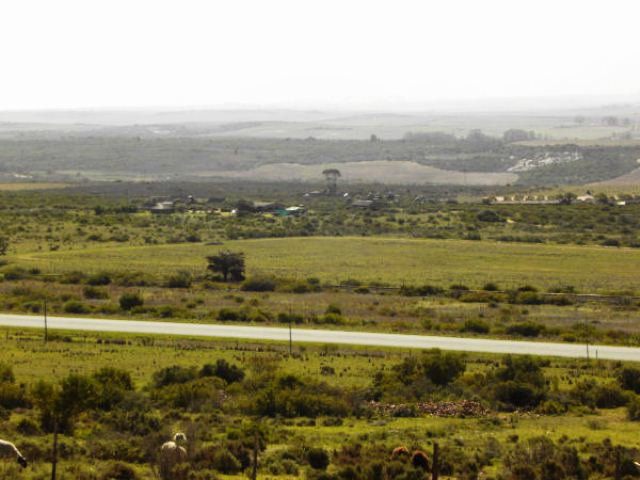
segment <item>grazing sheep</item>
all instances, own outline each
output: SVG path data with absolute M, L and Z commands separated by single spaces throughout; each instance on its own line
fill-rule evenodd
M 165 442 L 161 447 L 160 452 L 159 466 L 160 468 L 160 475 L 162 479 L 169 480 L 174 466 L 187 460 L 187 451 L 181 444 L 186 443 L 187 439 L 185 434 L 180 432 L 175 434 L 172 441 Z
M 410 454 L 409 450 L 404 446 L 400 446 L 393 449 L 393 450 L 391 454 L 391 460 L 393 460 L 400 459 L 404 457 L 409 458 Z
M 10 442 L 4 440 L 0 440 L 0 458 L 15 458 L 22 468 L 26 468 L 27 464 L 27 461 L 14 444 Z
M 429 467 L 429 462 L 427 454 L 423 451 L 417 450 L 412 453 L 411 460 L 412 465 L 416 468 L 420 468 L 426 471 Z

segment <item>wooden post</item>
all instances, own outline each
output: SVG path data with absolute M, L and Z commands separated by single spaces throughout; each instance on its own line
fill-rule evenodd
M 58 451 L 57 453 L 58 447 L 58 424 L 57 419 L 54 418 L 54 431 L 53 442 L 52 457 L 52 461 L 51 480 L 56 480 L 57 459 Z
M 436 442 L 434 442 L 433 449 L 432 473 L 432 480 L 438 480 L 439 476 L 439 444 Z
M 258 435 L 257 426 L 256 429 L 254 433 L 254 444 L 253 455 L 252 476 L 252 480 L 257 480 L 258 455 L 259 445 L 259 439 Z

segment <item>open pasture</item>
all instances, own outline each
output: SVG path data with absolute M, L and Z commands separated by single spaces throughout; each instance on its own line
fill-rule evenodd
M 640 253 L 637 249 L 594 246 L 501 243 L 485 241 L 339 237 L 325 238 L 299 238 L 226 241 L 219 245 L 179 244 L 144 246 L 106 246 L 51 252 L 34 252 L 14 256 L 13 261 L 27 268 L 38 267 L 45 273 L 59 273 L 76 270 L 87 272 L 108 271 L 140 271 L 155 275 L 164 275 L 181 269 L 204 274 L 206 265 L 205 257 L 224 249 L 245 252 L 248 276 L 264 275 L 302 279 L 315 277 L 326 283 L 339 283 L 354 279 L 366 284 L 379 282 L 395 286 L 406 284 L 430 284 L 446 286 L 460 282 L 471 288 L 477 288 L 488 282 L 496 282 L 503 288 L 531 285 L 543 289 L 571 285 L 581 292 L 596 292 L 633 291 L 640 282 L 640 273 L 635 267 L 640 260 Z

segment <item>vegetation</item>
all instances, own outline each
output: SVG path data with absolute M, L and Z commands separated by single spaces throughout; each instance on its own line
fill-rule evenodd
M 568 472 L 580 471 L 583 478 L 601 478 L 639 455 L 636 428 L 626 418 L 637 419 L 637 400 L 632 379 L 639 375 L 632 366 L 613 362 L 595 362 L 451 354 L 437 351 L 410 353 L 388 350 L 296 346 L 292 357 L 284 346 L 246 343 L 124 336 L 53 336 L 46 345 L 36 335 L 8 331 L 3 345 L 10 362 L 0 365 L 0 424 L 5 433 L 16 439 L 33 466 L 21 473 L 11 464 L 0 465 L 0 472 L 22 478 L 40 478 L 47 475 L 54 424 L 60 432 L 61 455 L 58 468 L 61 475 L 87 479 L 94 471 L 105 478 L 117 472 L 137 478 L 151 478 L 159 446 L 176 430 L 187 432 L 189 457 L 184 474 L 241 477 L 252 468 L 253 450 L 258 437 L 260 478 L 290 478 L 291 474 L 313 478 L 320 472 L 341 479 L 349 470 L 352 478 L 371 478 L 372 472 L 413 472 L 412 463 L 391 459 L 391 451 L 400 444 L 426 451 L 430 462 L 434 441 L 441 445 L 440 473 L 462 479 L 482 470 L 487 476 L 509 478 L 517 471 L 532 469 L 536 478 L 549 478 L 549 470 L 573 479 Z M 530 461 L 546 451 L 545 462 Z

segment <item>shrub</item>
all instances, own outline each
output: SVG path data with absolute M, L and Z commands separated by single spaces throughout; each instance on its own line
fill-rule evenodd
M 536 337 L 546 330 L 544 325 L 543 325 L 532 322 L 524 322 L 507 326 L 506 332 L 510 335 L 514 335 L 528 337 Z
M 304 282 L 296 282 L 291 288 L 291 293 L 303 294 L 311 292 L 314 289 L 308 283 Z
M 3 408 L 9 410 L 20 407 L 24 407 L 28 406 L 28 402 L 24 388 L 14 383 L 6 382 L 0 384 L 0 409 Z
M 442 288 L 430 285 L 416 286 L 407 286 L 403 285 L 400 289 L 400 294 L 406 296 L 426 296 L 439 295 L 445 292 Z
M 342 314 L 342 310 L 341 309 L 338 305 L 334 304 L 329 304 L 326 309 L 325 312 L 327 314 L 335 314 L 340 315 Z
M 492 210 L 483 210 L 477 214 L 477 219 L 482 222 L 505 222 L 499 214 Z
M 195 367 L 184 367 L 176 365 L 164 368 L 154 373 L 152 379 L 153 384 L 156 388 L 174 384 L 182 384 L 194 380 L 198 377 L 198 373 Z
M 483 334 L 489 333 L 490 328 L 488 323 L 479 319 L 471 319 L 466 321 L 465 322 L 461 330 L 461 331 L 466 332 L 470 332 L 474 333 Z
M 487 282 L 482 288 L 483 290 L 488 291 L 497 291 L 499 290 L 498 285 L 492 282 Z
M 512 303 L 518 304 L 529 305 L 538 305 L 544 303 L 543 298 L 535 292 L 529 291 L 525 291 L 523 292 L 517 292 L 512 299 Z
M 11 267 L 4 271 L 3 275 L 5 280 L 12 281 L 24 279 L 28 276 L 28 272 L 23 268 L 15 266 Z
M 86 281 L 88 285 L 96 286 L 100 286 L 109 285 L 111 282 L 111 278 L 109 274 L 104 272 L 94 274 L 88 277 Z
M 511 381 L 507 381 L 496 384 L 494 388 L 494 398 L 499 402 L 516 407 L 525 408 L 536 407 L 544 398 L 544 394 L 541 390 L 532 385 L 526 383 Z
M 293 313 L 284 313 L 282 312 L 278 314 L 277 318 L 278 322 L 283 323 L 291 323 L 300 324 L 304 322 L 304 318 L 301 314 Z
M 86 276 L 83 272 L 77 271 L 70 271 L 72 272 L 67 272 L 63 274 L 60 278 L 60 283 L 67 284 L 77 284 L 81 283 L 85 280 Z
M 90 312 L 90 308 L 86 305 L 81 302 L 77 301 L 69 301 L 64 304 L 63 309 L 64 313 L 80 314 L 84 314 Z
M 329 454 L 325 450 L 321 448 L 314 447 L 308 450 L 306 456 L 308 462 L 311 467 L 318 470 L 326 470 L 330 462 Z
M 101 480 L 135 480 L 138 478 L 134 469 L 126 464 L 120 462 L 116 462 L 108 466 L 100 477 Z
M 215 453 L 212 464 L 213 468 L 221 473 L 231 475 L 239 472 L 242 470 L 242 466 L 238 459 L 227 449 L 222 449 Z
M 640 400 L 636 395 L 627 403 L 627 415 L 630 421 L 640 421 Z
M 634 368 L 635 367 L 626 366 L 618 371 L 617 378 L 618 378 L 618 382 L 622 388 L 626 390 L 630 390 L 636 393 L 640 393 L 640 369 Z
M 87 299 L 107 299 L 109 294 L 105 291 L 91 286 L 86 286 L 83 290 L 83 296 Z
M 178 271 L 167 278 L 164 285 L 168 288 L 190 288 L 192 283 L 192 276 L 190 272 L 186 271 Z
M 271 291 L 275 291 L 277 285 L 275 280 L 270 278 L 260 277 L 262 278 L 253 278 L 246 280 L 243 284 L 241 288 L 244 291 L 264 292 Z
M 247 316 L 245 312 L 240 310 L 235 310 L 227 308 L 221 308 L 217 315 L 218 320 L 223 321 L 247 321 Z
M 466 366 L 461 356 L 448 353 L 443 354 L 438 352 L 434 354 L 430 354 L 425 357 L 422 362 L 422 367 L 427 378 L 436 385 L 443 386 L 447 385 L 464 373 Z
M 215 364 L 205 364 L 200 371 L 199 375 L 202 377 L 213 376 L 220 378 L 228 384 L 241 381 L 244 379 L 245 373 L 240 367 L 231 364 L 223 359 L 218 359 Z
M 8 364 L 4 363 L 0 363 L 0 383 L 15 383 L 15 376 L 12 367 Z
M 119 302 L 121 310 L 129 311 L 136 307 L 141 307 L 144 303 L 144 301 L 140 295 L 136 293 L 125 293 L 120 296 Z

